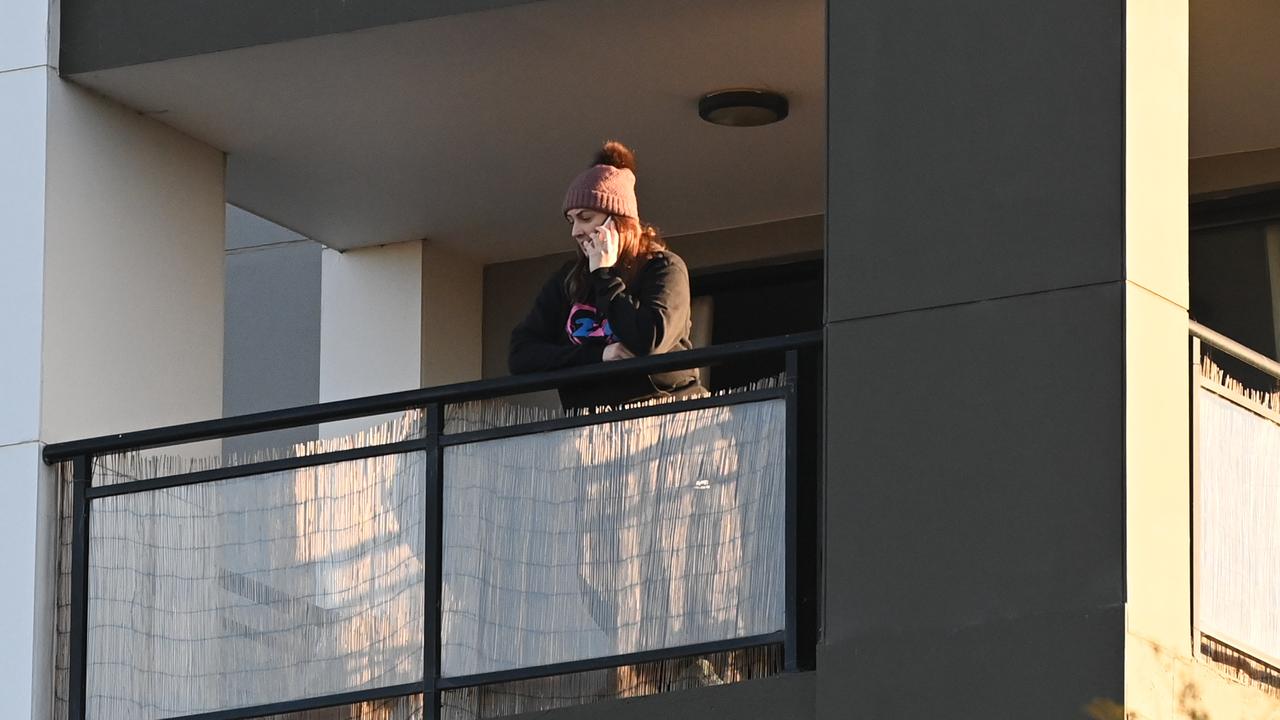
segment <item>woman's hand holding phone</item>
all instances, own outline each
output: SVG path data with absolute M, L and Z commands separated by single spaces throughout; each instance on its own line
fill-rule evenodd
M 588 261 L 590 271 L 614 266 L 618 260 L 620 237 L 618 232 L 614 225 L 612 215 L 605 222 L 593 230 L 583 244 L 583 249 Z

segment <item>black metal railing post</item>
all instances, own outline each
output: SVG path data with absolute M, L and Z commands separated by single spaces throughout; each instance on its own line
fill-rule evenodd
M 798 350 L 790 349 L 785 354 L 785 566 L 785 620 L 784 671 L 791 672 L 798 671 L 798 611 L 799 599 L 798 576 L 798 487 L 799 397 L 798 393 L 799 363 Z
M 70 623 L 69 684 L 68 692 L 69 720 L 85 720 L 87 709 L 87 608 L 89 573 L 88 563 L 89 545 L 89 502 L 86 492 L 91 481 L 92 455 L 81 455 L 73 458 L 72 497 L 73 502 L 72 521 Z
M 440 715 L 440 676 L 442 611 L 443 511 L 444 490 L 443 467 L 444 452 L 440 440 L 444 430 L 444 404 L 437 402 L 425 405 L 426 449 L 425 504 L 426 510 L 424 521 L 425 529 L 424 562 L 427 566 L 424 591 L 426 595 L 424 626 L 424 663 L 423 718 L 434 720 Z

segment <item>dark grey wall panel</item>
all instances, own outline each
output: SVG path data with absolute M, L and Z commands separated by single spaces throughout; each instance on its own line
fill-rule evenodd
M 699 720 L 743 720 L 753 718 L 766 718 L 770 720 L 811 720 L 814 716 L 814 673 L 803 673 L 752 680 L 724 686 L 704 688 L 604 703 L 588 704 L 570 708 L 510 716 L 510 720 L 595 720 L 606 716 L 610 720 L 651 720 L 658 718 L 673 720 L 688 718 Z
M 1124 371 L 1123 284 L 1116 283 L 833 324 L 828 331 L 827 596 L 827 638 L 840 643 L 873 632 L 960 628 L 1002 618 L 1109 606 L 1124 601 Z
M 319 401 L 321 246 L 244 211 L 228 206 L 224 351 L 224 416 L 235 415 L 315 403 Z M 224 442 L 225 451 L 243 453 L 268 448 L 279 448 L 318 437 L 315 425 L 296 429 L 229 439 Z
M 932 720 L 959 718 L 989 720 L 1082 720 L 1084 706 L 1098 698 L 1123 701 L 1123 607 L 1115 606 L 1095 610 L 1001 619 L 946 631 L 934 630 L 862 635 L 853 646 L 830 648 L 820 656 L 815 702 L 818 718 L 892 718 L 896 720 Z
M 351 2 L 344 0 L 188 0 L 63 0 L 61 12 L 61 73 L 72 74 L 302 38 L 527 3 L 533 0 L 380 0 L 376 2 Z
M 853 0 L 829 3 L 829 318 L 837 320 L 1123 278 L 1124 218 L 1124 3 L 1119 0 L 1052 1 L 1000 0 L 978 3 L 940 3 L 929 0 Z

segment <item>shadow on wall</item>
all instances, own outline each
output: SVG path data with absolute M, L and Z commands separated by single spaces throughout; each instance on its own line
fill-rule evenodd
M 1138 716 L 1137 712 L 1126 712 L 1123 705 L 1113 700 L 1105 698 L 1097 698 L 1084 707 L 1084 715 L 1092 720 L 1137 720 Z M 1211 720 L 1211 716 L 1202 706 L 1199 692 L 1194 682 L 1184 685 L 1178 696 L 1178 717 L 1190 720 Z

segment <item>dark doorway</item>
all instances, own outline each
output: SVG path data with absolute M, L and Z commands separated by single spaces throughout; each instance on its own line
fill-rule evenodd
M 694 275 L 691 279 L 693 297 L 709 297 L 713 300 L 711 341 L 714 345 L 816 330 L 822 327 L 823 297 L 823 261 L 818 258 L 792 261 L 779 264 L 731 269 L 711 269 Z M 708 378 L 709 389 L 713 391 L 742 386 L 764 377 L 784 371 L 784 360 L 779 357 L 764 357 L 715 368 Z
M 1228 197 L 1199 200 L 1192 203 L 1189 257 L 1190 317 L 1272 359 L 1280 358 L 1280 232 L 1280 190 L 1242 192 Z M 1270 375 L 1224 353 L 1209 351 L 1215 362 L 1230 375 L 1252 389 L 1271 392 L 1276 390 L 1276 380 Z

